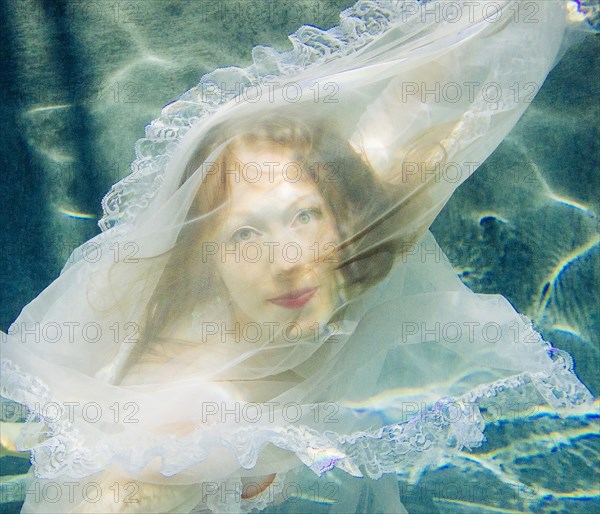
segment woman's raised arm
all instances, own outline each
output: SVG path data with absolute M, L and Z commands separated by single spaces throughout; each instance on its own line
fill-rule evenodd
M 425 41 L 429 25 L 423 24 L 400 50 L 396 75 L 364 112 L 351 139 L 353 146 L 363 154 L 383 181 L 402 185 L 410 190 L 428 183 L 436 186 L 434 203 L 445 202 L 454 190 L 491 154 L 520 118 L 557 60 L 566 23 L 566 3 L 559 1 L 524 2 L 517 0 L 508 0 L 501 3 L 462 5 L 452 15 L 438 4 L 422 7 L 421 17 L 447 25 L 436 38 Z

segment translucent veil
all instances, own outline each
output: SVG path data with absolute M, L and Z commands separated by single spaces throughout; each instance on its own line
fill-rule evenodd
M 306 25 L 290 37 L 294 49 L 285 53 L 256 46 L 250 68 L 223 68 L 204 76 L 199 85 L 165 108 L 137 144 L 133 173 L 114 186 L 103 202 L 102 233 L 76 250 L 59 278 L 22 311 L 2 343 L 2 396 L 27 406 L 31 414 L 17 446 L 32 453 L 36 483 L 76 484 L 101 493 L 95 501 L 28 497 L 22 512 L 241 512 L 285 503 L 285 512 L 304 511 L 317 483 L 320 499 L 333 512 L 402 512 L 395 475 L 415 480 L 426 467 L 443 465 L 453 453 L 484 443 L 482 410 L 544 403 L 559 410 L 590 403 L 591 395 L 573 373 L 570 357 L 548 344 L 502 296 L 475 294 L 462 284 L 428 229 L 455 189 L 476 170 L 511 130 L 561 54 L 567 15 L 564 1 L 475 3 L 455 3 L 456 10 L 439 17 L 446 4 L 409 1 L 361 1 L 341 14 L 340 25 L 326 32 Z M 284 194 L 300 200 L 288 204 Z

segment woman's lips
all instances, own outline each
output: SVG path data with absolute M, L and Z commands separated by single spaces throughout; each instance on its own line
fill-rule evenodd
M 304 288 L 292 291 L 278 297 L 268 300 L 272 303 L 279 306 L 290 309 L 297 309 L 303 307 L 315 294 L 318 288 Z

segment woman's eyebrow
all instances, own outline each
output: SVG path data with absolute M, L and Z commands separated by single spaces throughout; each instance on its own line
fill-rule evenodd
M 291 201 L 285 209 L 287 211 L 292 210 L 304 204 L 321 204 L 321 197 L 314 193 L 307 193 L 296 198 Z
M 264 213 L 270 210 L 261 206 L 254 206 L 256 207 L 241 209 L 240 211 L 232 213 L 230 217 L 225 224 L 227 226 L 243 224 L 250 224 L 255 223 L 264 219 Z M 320 196 L 314 193 L 306 193 L 292 199 L 283 207 L 279 210 L 285 215 L 289 214 L 300 206 L 308 204 L 314 204 L 321 205 Z

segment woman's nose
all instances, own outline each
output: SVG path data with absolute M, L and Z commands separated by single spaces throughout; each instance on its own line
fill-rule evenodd
M 311 261 L 310 252 L 310 244 L 295 237 L 281 235 L 276 242 L 272 256 L 271 268 L 274 275 L 282 275 L 280 274 L 291 275 L 302 273 L 309 266 Z

